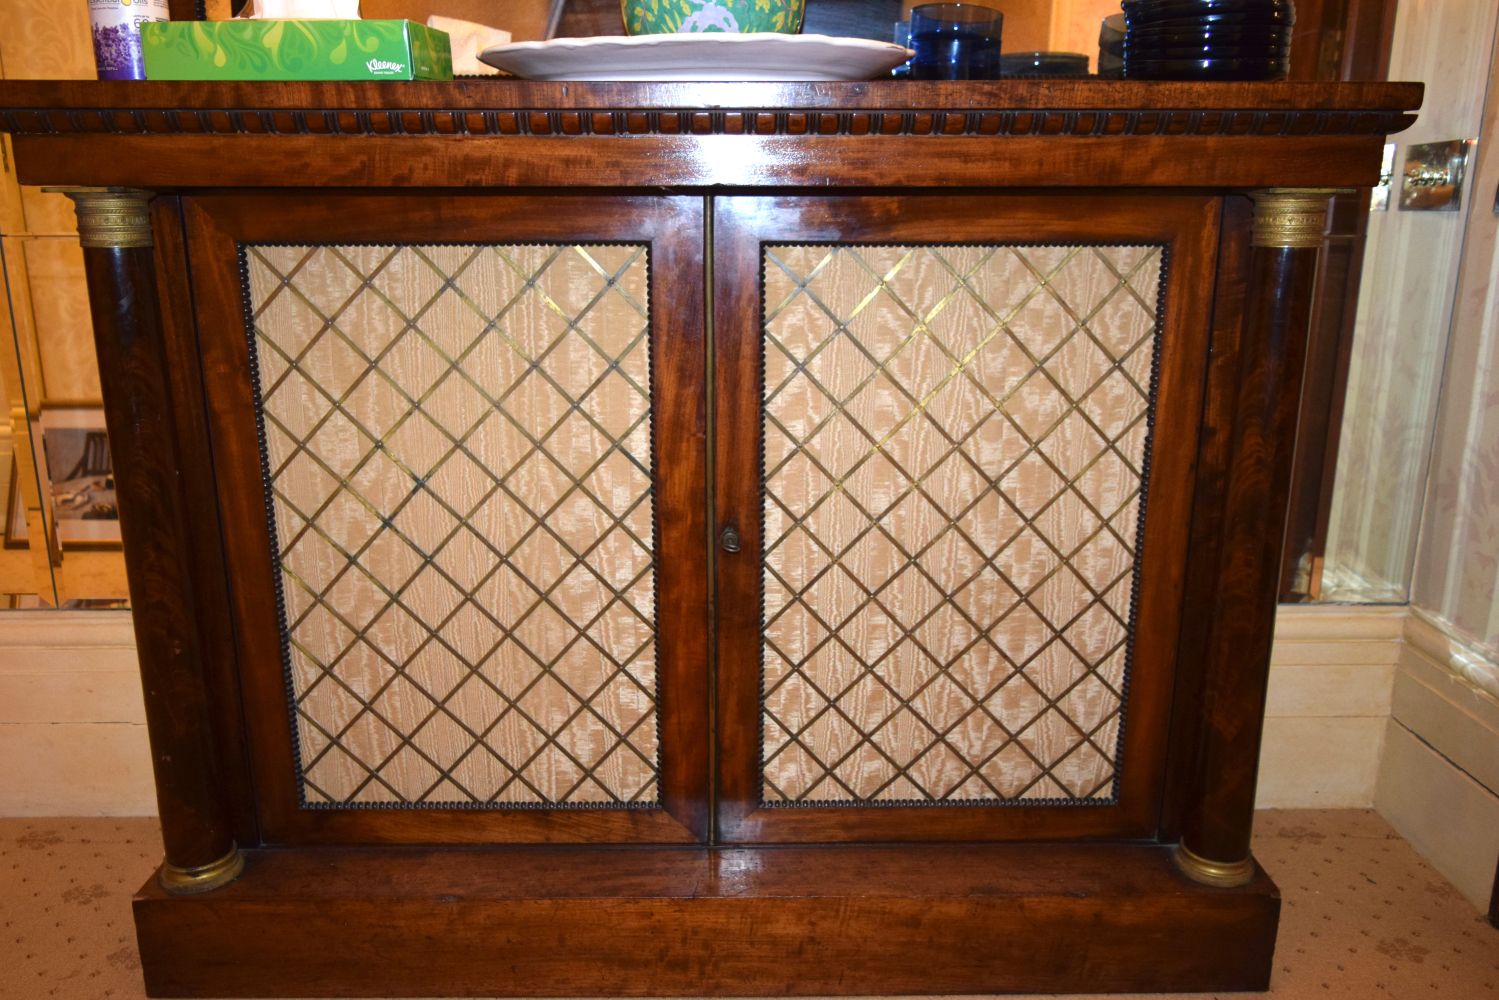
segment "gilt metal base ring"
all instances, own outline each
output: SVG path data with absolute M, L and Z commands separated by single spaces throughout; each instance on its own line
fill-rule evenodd
M 1211 861 L 1196 854 L 1184 844 L 1178 844 L 1173 854 L 1173 859 L 1180 870 L 1189 878 L 1204 885 L 1229 888 L 1247 885 L 1253 878 L 1255 867 L 1253 859 L 1248 857 L 1238 862 L 1225 862 Z
M 164 863 L 158 877 L 161 885 L 167 892 L 174 894 L 193 894 L 211 891 L 229 883 L 238 877 L 244 869 L 244 857 L 236 845 L 232 845 L 224 857 L 205 865 L 186 868 Z

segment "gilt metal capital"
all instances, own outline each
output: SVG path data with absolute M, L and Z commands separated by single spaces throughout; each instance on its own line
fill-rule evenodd
M 1254 204 L 1252 246 L 1271 248 L 1320 248 L 1323 242 L 1326 228 L 1329 200 L 1339 189 L 1265 189 L 1249 192 Z
M 59 190 L 74 202 L 81 245 L 86 248 L 133 248 L 154 246 L 148 205 L 155 192 L 125 188 L 64 188 Z

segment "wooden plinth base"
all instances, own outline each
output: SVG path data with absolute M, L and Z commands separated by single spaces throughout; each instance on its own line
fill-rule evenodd
M 134 909 L 148 994 L 158 997 L 333 996 L 573 996 L 1222 991 L 1267 989 L 1280 903 L 1276 887 L 1260 870 L 1248 886 L 1226 890 L 1198 885 L 1177 872 L 1164 846 L 1077 844 L 726 848 L 279 849 L 246 852 L 246 871 L 237 882 L 202 896 L 170 896 L 152 878 L 135 898 Z

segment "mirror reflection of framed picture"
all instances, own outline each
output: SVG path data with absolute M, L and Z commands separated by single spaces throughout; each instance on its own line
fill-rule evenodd
M 20 469 L 18 460 L 12 454 L 6 492 L 7 496 L 4 530 L 4 547 L 8 549 L 23 549 L 29 547 L 25 502 L 20 486 Z
M 102 406 L 98 404 L 46 404 L 42 406 L 39 421 L 39 435 L 44 456 L 45 483 L 59 541 L 63 547 L 119 547 L 121 540 L 112 459 L 110 454 Z

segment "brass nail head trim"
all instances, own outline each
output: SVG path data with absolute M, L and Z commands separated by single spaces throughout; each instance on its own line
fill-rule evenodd
M 180 895 L 193 894 L 211 891 L 229 883 L 238 877 L 244 870 L 244 857 L 235 844 L 231 844 L 229 851 L 221 858 L 206 865 L 186 868 L 164 863 L 159 875 L 159 882 L 168 893 Z
M 1254 202 L 1252 246 L 1270 248 L 1320 248 L 1323 243 L 1327 220 L 1329 198 L 1342 189 L 1265 189 L 1249 193 Z
M 63 188 L 58 190 L 69 197 L 75 204 L 80 242 L 84 248 L 148 248 L 154 245 L 148 205 L 154 192 L 124 188 Z
M 1173 852 L 1173 859 L 1183 874 L 1195 881 L 1208 886 L 1228 888 L 1243 886 L 1252 881 L 1255 869 L 1254 861 L 1249 857 L 1237 862 L 1219 862 L 1206 859 L 1190 850 L 1185 844 L 1181 842 Z

